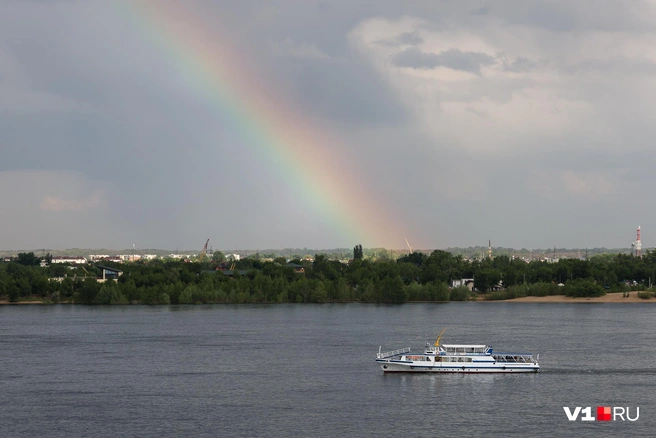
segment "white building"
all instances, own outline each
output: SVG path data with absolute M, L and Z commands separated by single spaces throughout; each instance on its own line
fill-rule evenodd
M 86 264 L 87 262 L 86 258 L 80 257 L 53 257 L 52 259 L 52 263 L 61 263 L 80 264 Z
M 458 287 L 463 286 L 467 287 L 470 291 L 473 291 L 474 285 L 474 279 L 462 278 L 464 279 L 455 279 L 451 281 L 451 287 L 454 288 Z
M 170 254 L 169 253 L 168 258 L 177 259 L 187 259 L 191 258 L 191 255 L 185 254 Z

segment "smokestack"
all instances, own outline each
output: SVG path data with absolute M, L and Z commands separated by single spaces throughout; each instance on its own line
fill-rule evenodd
M 641 258 L 642 256 L 641 232 L 641 228 L 642 227 L 638 226 L 637 230 L 637 234 L 636 241 L 632 244 L 635 248 L 635 256 Z

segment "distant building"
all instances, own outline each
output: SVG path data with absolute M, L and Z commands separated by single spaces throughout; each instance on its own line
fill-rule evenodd
M 474 288 L 474 280 L 472 277 L 471 279 L 467 278 L 462 278 L 464 279 L 455 279 L 451 281 L 451 287 L 454 288 L 463 286 L 468 288 L 472 292 Z
M 287 267 L 291 267 L 294 269 L 294 273 L 299 274 L 305 274 L 304 267 L 305 266 L 294 263 L 291 263 L 291 262 L 286 264 Z
M 116 256 L 119 258 L 123 261 L 136 261 L 140 259 L 141 259 L 142 256 L 138 254 L 124 254 Z
M 191 256 L 192 255 L 182 254 L 169 254 L 168 257 L 174 259 L 189 259 Z
M 117 263 L 123 263 L 123 260 L 117 256 L 113 257 L 111 257 L 107 259 L 104 260 Z
M 103 282 L 111 279 L 113 280 L 117 280 L 123 273 L 123 271 L 110 267 L 98 265 L 96 265 L 100 270 L 101 268 L 101 274 L 102 272 L 101 278 L 98 279 L 99 282 Z
M 89 258 L 90 261 L 97 261 L 95 262 L 101 261 L 119 263 L 123 263 L 124 259 L 119 256 L 101 255 L 90 255 Z
M 227 269 L 223 269 L 225 270 L 218 270 L 221 272 L 225 275 L 229 277 L 240 276 L 240 277 L 246 275 L 248 271 L 246 270 L 240 270 L 234 269 L 236 270 Z M 209 271 L 212 272 L 216 272 L 214 271 Z
M 52 259 L 52 263 L 61 263 L 80 264 L 86 264 L 87 262 L 86 258 L 80 257 L 53 257 Z

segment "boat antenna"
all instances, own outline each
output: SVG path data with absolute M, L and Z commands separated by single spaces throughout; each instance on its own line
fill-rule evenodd
M 437 339 L 434 345 L 435 346 L 440 346 L 440 341 L 442 336 L 446 329 L 445 327 L 439 334 Z

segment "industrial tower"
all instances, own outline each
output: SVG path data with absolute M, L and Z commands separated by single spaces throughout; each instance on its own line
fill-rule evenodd
M 491 240 L 489 240 L 488 245 L 488 258 L 491 259 L 492 257 L 492 253 Z
M 642 256 L 641 232 L 641 227 L 639 226 L 638 225 L 637 231 L 637 235 L 636 240 L 632 245 L 635 249 L 635 256 L 641 258 Z

